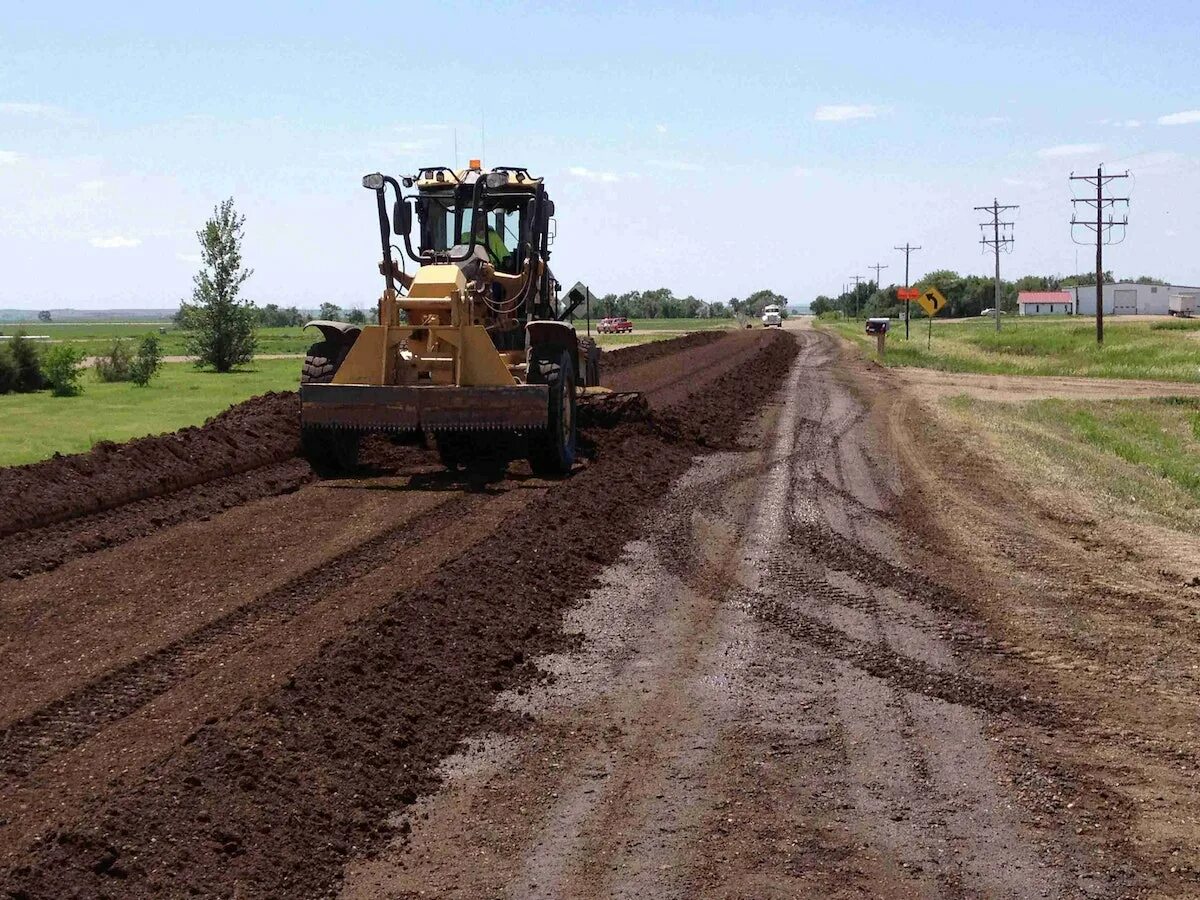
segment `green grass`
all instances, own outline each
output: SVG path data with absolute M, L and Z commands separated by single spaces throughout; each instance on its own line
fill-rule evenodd
M 114 339 L 123 338 L 135 342 L 148 333 L 159 337 L 164 355 L 172 356 L 185 355 L 184 332 L 174 327 L 172 323 L 35 323 L 22 323 L 19 327 L 9 323 L 0 324 L 0 333 L 10 336 L 20 329 L 31 335 L 47 335 L 51 341 L 68 341 L 79 345 L 90 357 L 106 351 Z M 310 345 L 321 338 L 319 332 L 311 329 L 306 331 L 300 328 L 259 328 L 257 334 L 259 343 L 258 352 L 265 355 L 284 354 L 303 354 Z
M 189 363 L 168 363 L 149 387 L 139 388 L 129 383 L 104 384 L 97 381 L 92 371 L 85 373 L 81 395 L 59 399 L 46 392 L 0 395 L 0 465 L 11 465 L 44 459 L 56 452 L 67 454 L 87 451 L 99 440 L 121 441 L 199 424 L 232 404 L 267 391 L 296 389 L 300 368 L 295 360 L 260 360 L 243 370 L 223 375 L 197 370 Z
M 1094 320 L 1069 317 L 1023 318 L 1009 316 L 1003 320 L 1001 333 L 995 333 L 993 320 L 934 320 L 931 348 L 926 348 L 927 320 L 913 321 L 911 340 L 903 340 L 903 322 L 894 322 L 887 340 L 885 364 L 891 366 L 914 366 L 944 371 L 995 374 L 1074 376 L 1200 382 L 1200 322 L 1164 319 L 1160 322 L 1106 320 L 1104 347 L 1096 346 Z M 819 325 L 850 339 L 873 355 L 875 338 L 864 335 L 862 322 L 848 321 Z
M 1021 465 L 1046 477 L 1106 496 L 1116 509 L 1127 509 L 1132 505 L 1145 509 L 1176 527 L 1200 528 L 1200 399 L 1182 397 L 1133 400 L 1085 401 L 1046 399 L 1016 404 L 959 397 L 950 401 L 951 408 L 968 421 L 990 427 Z

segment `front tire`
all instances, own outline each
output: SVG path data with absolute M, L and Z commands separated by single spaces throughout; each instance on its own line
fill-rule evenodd
M 574 463 L 576 452 L 576 380 L 575 367 L 570 352 L 555 348 L 532 348 L 530 356 L 528 378 L 529 383 L 545 384 L 549 387 L 547 428 L 529 435 L 529 462 L 534 473 L 543 476 L 562 476 L 569 473 Z

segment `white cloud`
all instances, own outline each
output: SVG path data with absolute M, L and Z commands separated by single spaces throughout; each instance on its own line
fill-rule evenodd
M 20 161 L 21 157 L 19 154 L 14 151 L 0 150 L 0 165 L 13 165 Z
M 991 116 L 980 119 L 980 124 L 992 126 L 996 125 L 1007 124 L 1011 122 L 1011 118 L 1007 116 Z
M 682 160 L 649 160 L 648 164 L 654 167 L 670 171 L 687 172 L 700 172 L 704 170 L 703 166 L 698 164 Z
M 1200 110 L 1189 110 L 1162 116 L 1157 119 L 1158 125 L 1174 125 L 1193 124 L 1200 123 Z
M 101 191 L 105 185 L 104 181 L 100 179 L 94 179 L 79 183 L 79 189 L 85 193 L 95 195 Z
M 816 174 L 816 170 L 811 168 L 800 166 L 796 166 L 791 170 L 793 175 L 797 177 L 809 177 Z
M 39 103 L 15 102 L 1 102 L 0 107 L 0 114 L 32 116 L 55 119 L 63 119 L 67 117 L 67 112 L 60 107 Z
M 1020 178 L 1002 178 L 1003 183 L 1009 186 L 1028 188 L 1032 190 L 1042 190 L 1048 185 L 1039 181 Z
M 1177 237 L 1177 232 L 1173 229 L 1168 229 L 1163 233 L 1167 237 Z
M 880 107 L 872 105 L 821 105 L 815 110 L 814 117 L 815 121 L 824 121 L 837 122 L 878 117 L 881 111 Z
M 115 235 L 117 236 L 92 238 L 89 243 L 94 247 L 102 249 L 124 249 L 136 247 L 142 243 L 141 239 Z
M 178 260 L 189 263 L 198 265 L 202 263 L 202 258 L 200 254 L 194 254 L 176 253 L 175 255 Z
M 1103 145 L 1097 144 L 1064 144 L 1041 149 L 1037 151 L 1037 156 L 1044 158 L 1056 158 L 1093 155 L 1100 152 L 1104 149 Z
M 575 166 L 568 169 L 570 175 L 586 180 L 598 182 L 611 183 L 617 182 L 622 179 L 616 173 L 596 171 L 580 166 Z
M 668 129 L 665 124 L 657 124 L 655 127 L 657 132 L 661 134 L 667 133 Z

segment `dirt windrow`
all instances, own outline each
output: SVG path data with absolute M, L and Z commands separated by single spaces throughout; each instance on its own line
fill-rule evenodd
M 596 452 L 591 464 L 436 571 L 420 588 L 403 592 L 346 632 L 332 637 L 277 690 L 192 734 L 182 748 L 97 806 L 66 822 L 28 849 L 21 866 L 0 875 L 0 890 L 25 897 L 327 896 L 335 890 L 345 860 L 377 849 L 394 834 L 395 813 L 436 786 L 435 765 L 465 737 L 489 721 L 494 694 L 532 676 L 526 659 L 558 643 L 560 611 L 590 587 L 603 566 L 615 560 L 650 508 L 702 448 L 690 438 L 693 422 L 705 423 L 707 442 L 731 444 L 742 422 L 773 394 L 797 351 L 793 338 L 780 334 L 741 343 L 746 361 L 668 411 L 674 425 L 663 430 L 654 417 L 589 434 Z

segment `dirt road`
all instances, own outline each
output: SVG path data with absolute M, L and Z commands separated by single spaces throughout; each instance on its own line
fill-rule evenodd
M 829 339 L 809 332 L 778 400 L 742 437 L 742 450 L 708 456 L 675 485 L 646 531 L 568 618 L 567 629 L 580 635 L 580 650 L 537 660 L 551 676 L 535 691 L 505 695 L 502 706 L 533 720 L 525 729 L 490 736 L 446 764 L 447 786 L 412 815 L 413 833 L 389 852 L 351 867 L 343 893 L 346 898 L 432 896 L 615 897 L 1067 896 L 1087 868 L 1074 842 L 1051 843 L 1026 828 L 986 730 L 992 714 L 1042 714 L 1039 708 L 973 677 L 957 646 L 967 627 L 940 607 L 941 593 L 906 565 L 910 523 L 895 514 L 902 481 L 894 460 L 873 434 L 866 410 L 832 371 L 837 352 Z
M 184 487 L 41 525 L 64 550 L 0 584 L 0 885 L 13 896 L 428 897 L 1196 897 L 1196 761 L 1186 744 L 1196 705 L 1186 691 L 1167 689 L 1186 664 L 1143 666 L 1146 705 L 1083 642 L 1077 570 L 1058 563 L 1079 550 L 1068 542 L 1027 553 L 1047 528 L 1012 487 L 976 489 L 983 462 L 960 464 L 949 495 L 929 473 L 961 453 L 884 374 L 847 356 L 831 335 L 751 331 L 622 350 L 610 383 L 648 392 L 653 418 L 589 432 L 590 460 L 566 482 L 544 482 L 515 467 L 502 482 L 464 483 L 443 476 L 419 450 L 379 448 L 361 478 L 329 482 L 296 476 L 216 509 Z M 118 530 L 107 550 L 71 531 L 99 527 L 131 504 L 163 504 L 163 528 Z M 1000 559 L 976 550 L 971 519 L 1013 521 L 1022 553 Z M 1152 621 L 1129 613 L 1123 664 L 1152 652 Z M 1076 645 L 1038 643 L 1054 616 L 1076 629 Z

